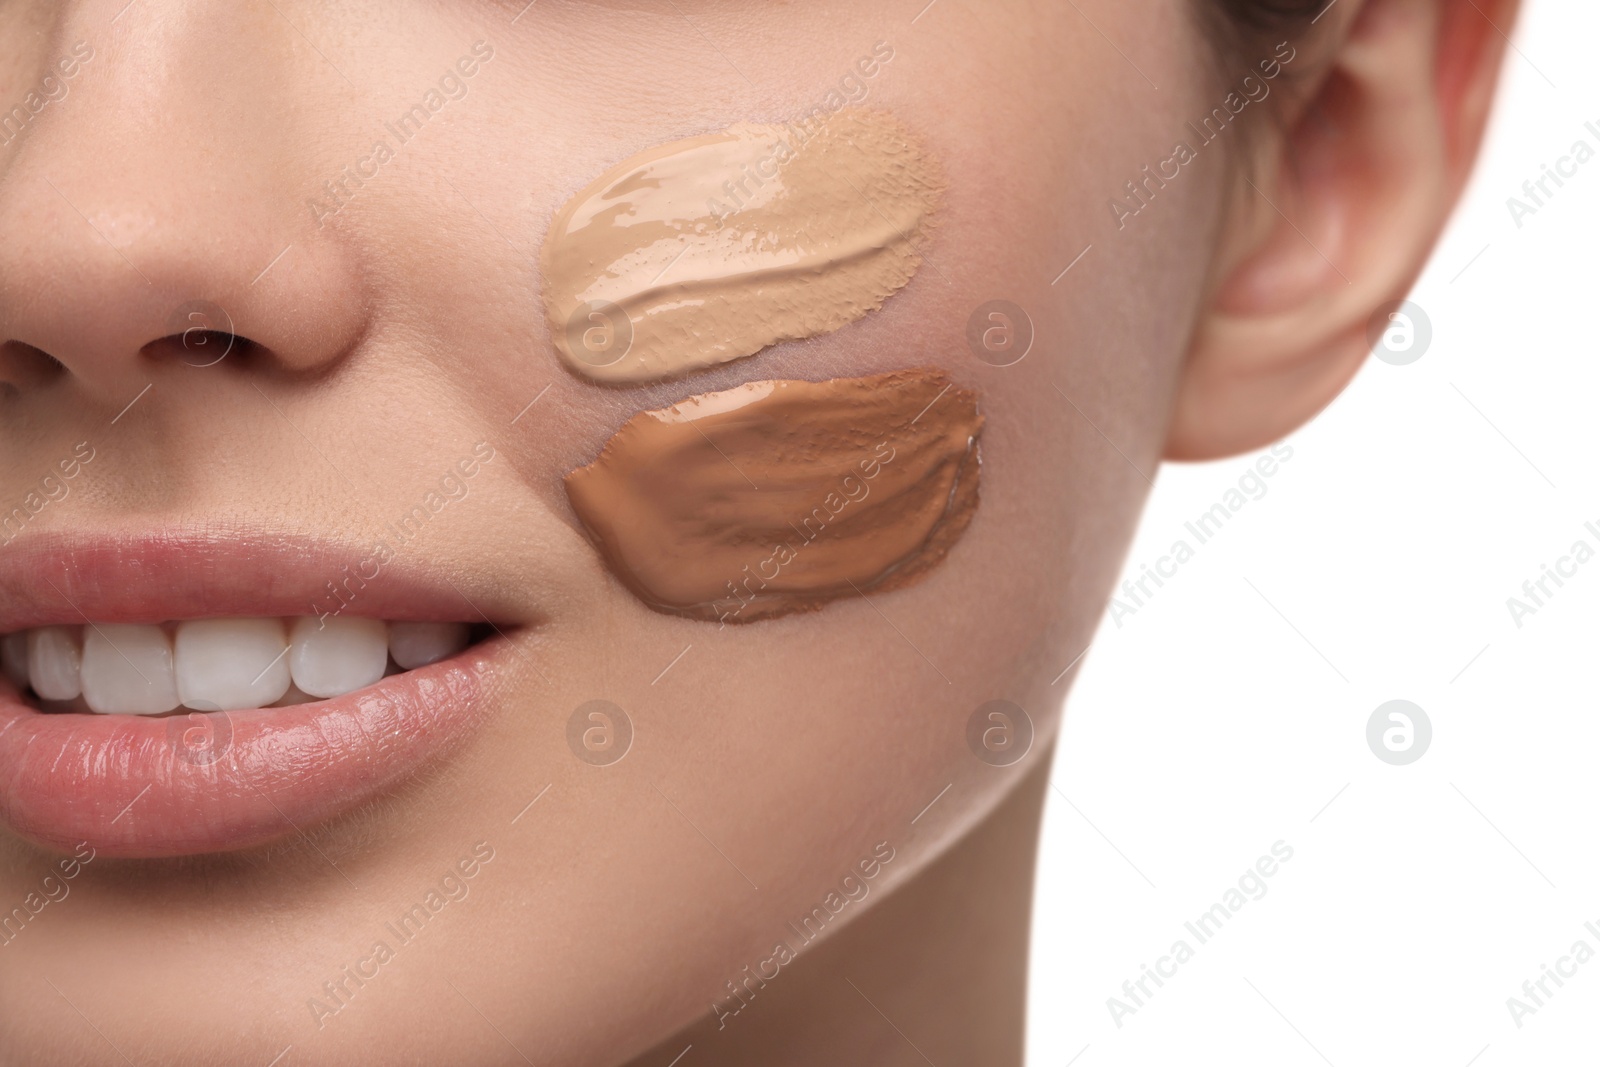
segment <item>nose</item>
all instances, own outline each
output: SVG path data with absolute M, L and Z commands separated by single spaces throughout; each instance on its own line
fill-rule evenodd
M 43 56 L 32 99 L 45 101 L 39 111 L 0 126 L 0 345 L 12 363 L 28 349 L 53 357 L 91 394 L 113 401 L 175 359 L 201 365 L 233 343 L 205 330 L 248 338 L 252 359 L 302 371 L 335 362 L 358 341 L 364 325 L 359 274 L 333 223 L 319 226 L 304 192 L 317 184 L 315 163 L 301 146 L 318 142 L 297 120 L 286 90 L 328 75 L 309 69 L 290 24 L 269 5 L 174 3 L 160 9 L 95 2 L 59 4 L 49 45 L 29 45 Z

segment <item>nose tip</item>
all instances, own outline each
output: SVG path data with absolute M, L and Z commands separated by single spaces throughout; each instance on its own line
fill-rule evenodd
M 274 97 L 288 92 L 282 20 L 252 14 L 248 5 L 189 8 L 184 18 L 140 29 L 161 62 L 136 49 L 95 50 L 63 98 L 0 151 L 0 347 L 47 354 L 89 390 L 111 400 L 173 360 L 200 365 L 217 349 L 195 350 L 196 341 L 228 335 L 246 339 L 253 361 L 302 372 L 335 362 L 358 342 L 366 321 L 356 258 L 339 240 L 337 223 L 319 224 L 304 208 L 304 189 L 316 187 L 315 136 L 296 125 L 294 109 Z M 61 7 L 55 39 L 75 40 L 78 4 Z M 244 127 L 251 136 L 215 135 Z
M 226 211 L 195 203 L 175 212 L 136 182 L 54 181 L 41 166 L 14 168 L 0 194 L 0 215 L 8 239 L 0 247 L 0 343 L 28 346 L 52 357 L 87 385 L 120 395 L 130 380 L 149 374 L 149 361 L 176 358 L 192 365 L 210 362 L 220 346 L 230 355 L 243 350 L 222 336 L 248 339 L 251 352 L 289 370 L 303 371 L 334 362 L 353 345 L 361 330 L 361 305 L 356 278 L 342 250 L 324 236 L 283 216 L 262 217 L 241 203 Z

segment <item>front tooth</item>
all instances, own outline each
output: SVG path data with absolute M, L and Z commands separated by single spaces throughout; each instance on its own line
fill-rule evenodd
M 35 693 L 42 699 L 69 701 L 81 694 L 80 666 L 81 662 L 81 627 L 47 626 L 29 631 L 27 641 L 29 675 Z
M 383 677 L 388 657 L 387 628 L 382 621 L 356 617 L 333 616 L 323 619 L 304 617 L 295 619 L 290 636 L 289 666 L 294 685 L 309 695 L 322 698 L 337 696 L 369 685 Z
M 81 669 L 83 695 L 91 710 L 101 713 L 157 714 L 173 710 L 179 704 L 170 639 L 159 625 L 101 624 L 88 626 L 85 631 Z
M 389 626 L 389 653 L 400 668 L 408 670 L 434 663 L 458 652 L 467 646 L 469 639 L 469 627 L 463 623 L 437 622 L 394 622 Z
M 229 711 L 262 708 L 280 699 L 288 689 L 291 680 L 283 621 L 273 618 L 189 620 L 177 625 L 174 646 L 176 678 L 180 703 L 192 709 L 206 711 Z
M 26 631 L 18 631 L 0 637 L 0 668 L 19 692 L 28 688 L 29 678 Z

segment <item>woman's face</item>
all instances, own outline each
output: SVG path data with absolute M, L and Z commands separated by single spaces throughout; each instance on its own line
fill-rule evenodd
M 507 1037 L 537 1063 L 615 1063 L 702 1016 L 831 892 L 858 915 L 972 825 L 1049 750 L 1058 713 L 1160 454 L 1179 367 L 1208 290 L 1225 176 L 1220 147 L 1206 148 L 1121 225 L 1111 207 L 1204 111 L 1208 53 L 1183 4 L 905 3 L 608 3 L 222 4 L 22 1 L 0 7 L 0 107 L 0 227 L 1 509 L 45 498 L 5 528 L 0 564 L 0 629 L 303 616 L 473 623 L 475 646 L 331 720 L 285 707 L 287 730 L 242 723 L 197 759 L 178 730 L 162 748 L 147 727 L 36 730 L 13 709 L 0 728 L 0 912 L 46 897 L 0 945 L 0 1034 L 14 1059 L 108 1057 L 108 1041 L 135 1060 L 267 1062 L 290 1044 L 297 1062 L 490 1062 L 507 1055 Z M 579 190 L 633 153 L 740 122 L 776 122 L 848 106 L 890 111 L 942 166 L 946 188 L 916 277 L 875 310 L 841 328 L 666 381 L 601 385 L 564 367 L 547 326 L 539 254 L 553 215 Z M 604 564 L 562 483 L 636 413 L 754 380 L 858 377 L 909 367 L 939 368 L 977 396 L 984 422 L 980 505 L 946 558 L 906 587 L 836 599 L 817 610 L 727 625 L 652 611 Z M 1026 709 L 1034 739 L 1020 763 L 980 759 L 967 738 L 975 711 L 998 699 Z M 1032 348 L 1014 365 L 968 341 L 996 323 L 978 309 L 998 299 L 1024 310 Z

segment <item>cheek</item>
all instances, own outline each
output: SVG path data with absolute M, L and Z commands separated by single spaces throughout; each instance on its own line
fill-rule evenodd
M 1163 421 L 1199 302 L 1220 157 L 1204 158 L 1169 184 L 1134 224 L 1119 230 L 1109 204 L 1142 169 L 1170 156 L 1186 117 L 1094 36 L 1059 34 L 1073 61 L 1046 77 L 1044 57 L 1017 57 L 996 84 L 991 61 L 1011 48 L 957 11 L 953 30 L 901 48 L 874 85 L 874 105 L 889 108 L 920 135 L 943 163 L 948 183 L 933 242 L 914 281 L 871 314 L 844 330 L 708 371 L 672 396 L 761 377 L 821 378 L 934 362 L 980 393 L 985 417 L 982 501 L 964 538 L 928 582 L 890 594 L 847 597 L 813 614 L 721 631 L 662 620 L 619 591 L 609 596 L 615 625 L 667 665 L 685 647 L 693 648 L 644 699 L 686 726 L 667 762 L 698 769 L 694 790 L 730 814 L 729 831 L 759 866 L 798 875 L 763 829 L 795 820 L 790 798 L 808 796 L 808 815 L 824 826 L 852 810 L 885 811 L 911 797 L 888 797 L 878 769 L 888 762 L 935 793 L 950 781 L 971 782 L 965 803 L 983 804 L 989 770 L 966 745 L 967 721 L 987 701 L 1004 698 L 1022 705 L 1040 739 L 1050 737 L 1067 680 L 1052 684 L 1088 642 L 1160 454 Z M 1022 310 L 1034 339 L 1024 359 L 998 367 L 972 350 L 968 320 L 996 298 Z M 1192 43 L 1175 32 L 1146 38 L 1145 66 L 1169 73 L 1172 100 L 1188 99 Z M 586 394 L 586 463 L 628 406 Z M 610 116 L 632 152 L 662 140 L 654 115 Z M 577 189 L 622 153 L 608 148 L 564 167 L 556 187 Z M 730 109 L 702 120 L 711 127 L 743 117 Z M 613 647 L 618 639 L 595 629 L 589 638 Z M 1088 106 L 1112 98 L 1129 101 L 1122 109 Z M 986 61 L 983 76 L 973 58 L 973 41 Z
M 493 479 L 515 477 L 564 526 L 496 547 L 505 556 L 537 552 L 562 560 L 561 581 L 546 598 L 557 618 L 512 683 L 518 714 L 497 722 L 473 756 L 486 781 L 557 785 L 516 829 L 547 816 L 538 850 L 506 849 L 488 875 L 526 886 L 552 914 L 601 913 L 616 958 L 566 959 L 574 1002 L 655 1005 L 654 974 L 679 974 L 683 1010 L 698 1010 L 742 964 L 763 958 L 787 920 L 811 907 L 881 839 L 898 850 L 862 910 L 995 804 L 1052 740 L 1073 664 L 1092 636 L 1160 452 L 1166 414 L 1208 266 L 1218 161 L 1202 157 L 1123 230 L 1107 205 L 1143 167 L 1168 157 L 1183 128 L 1189 62 L 1169 27 L 1146 33 L 1118 14 L 1115 39 L 1139 42 L 1139 67 L 1164 73 L 1159 96 L 1097 36 L 1067 29 L 1075 15 L 1047 15 L 1036 55 L 1020 7 L 987 21 L 941 4 L 928 14 L 953 20 L 939 32 L 895 41 L 895 57 L 872 82 L 872 100 L 919 134 L 945 169 L 946 189 L 925 258 L 908 285 L 844 328 L 664 383 L 600 386 L 563 367 L 542 309 L 544 280 L 534 265 L 549 222 L 574 193 L 621 160 L 652 145 L 753 118 L 800 114 L 876 40 L 876 29 L 841 13 L 824 48 L 793 49 L 803 13 L 773 14 L 770 31 L 733 61 L 787 73 L 758 107 L 727 91 L 729 76 L 679 24 L 649 22 L 659 46 L 630 33 L 602 71 L 529 36 L 525 61 L 494 60 L 478 78 L 500 77 L 495 92 L 473 90 L 406 167 L 449 174 L 471 205 L 398 178 L 371 185 L 356 215 L 374 249 L 418 244 L 426 255 L 371 258 L 398 311 L 390 329 L 422 350 L 457 353 L 470 364 L 474 403 L 499 411 L 496 465 L 474 483 L 464 509 L 487 507 Z M 737 626 L 654 613 L 608 571 L 562 491 L 562 476 L 595 460 L 605 442 L 636 412 L 754 380 L 858 377 L 931 364 L 977 395 L 984 418 L 981 496 L 964 535 L 920 584 L 844 596 L 814 610 Z M 628 715 L 633 746 L 619 762 L 597 768 L 569 747 L 568 717 L 592 700 L 609 700 Z M 1034 338 L 1026 356 L 1006 367 L 982 357 L 968 341 L 972 316 L 995 299 L 1023 310 Z M 971 739 L 996 725 L 982 709 L 1000 699 L 1018 707 L 1012 728 L 1033 738 L 1017 774 L 998 768 Z M 531 956 L 521 977 L 531 989 L 547 985 Z M 510 417 L 549 385 L 551 393 L 511 427 Z

